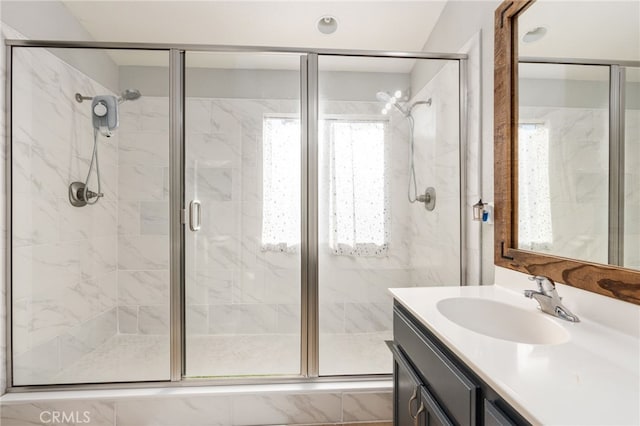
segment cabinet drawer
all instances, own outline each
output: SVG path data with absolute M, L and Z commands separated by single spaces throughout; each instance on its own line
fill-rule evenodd
M 420 331 L 416 328 L 404 314 L 394 307 L 394 338 L 398 345 L 406 354 L 423 378 L 427 386 L 452 420 L 461 425 L 476 425 L 476 398 L 478 386 L 471 381 L 445 354 Z

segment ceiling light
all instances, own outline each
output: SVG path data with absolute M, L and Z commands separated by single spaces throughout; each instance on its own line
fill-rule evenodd
M 337 29 L 338 24 L 335 17 L 329 15 L 325 15 L 319 19 L 317 23 L 317 27 L 320 32 L 324 34 L 330 34 L 334 33 Z
M 522 36 L 522 41 L 525 43 L 530 43 L 535 42 L 539 40 L 545 36 L 547 32 L 547 28 L 540 26 L 542 27 L 537 27 L 525 33 L 523 37 Z

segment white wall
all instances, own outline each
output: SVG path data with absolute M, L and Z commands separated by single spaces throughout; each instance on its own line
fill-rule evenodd
M 2 0 L 3 9 L 2 22 L 14 29 L 28 39 L 37 40 L 71 40 L 75 41 L 92 40 L 92 37 L 60 1 L 10 1 Z M 108 55 L 102 50 L 74 49 L 50 49 L 50 51 L 67 63 L 114 92 L 118 90 L 118 67 Z

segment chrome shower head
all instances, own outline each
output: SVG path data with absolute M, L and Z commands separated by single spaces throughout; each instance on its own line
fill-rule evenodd
M 386 115 L 393 106 L 401 113 L 406 116 L 409 112 L 398 102 L 401 100 L 402 92 L 398 90 L 392 97 L 388 92 L 380 91 L 376 93 L 376 97 L 378 101 L 385 103 L 385 106 L 381 112 Z
M 380 91 L 376 93 L 376 96 L 377 100 L 382 102 L 386 103 L 391 101 L 391 96 L 386 92 Z
M 133 101 L 138 99 L 142 96 L 141 95 L 140 91 L 136 89 L 125 89 L 121 94 L 119 98 L 119 102 L 121 103 L 125 101 Z

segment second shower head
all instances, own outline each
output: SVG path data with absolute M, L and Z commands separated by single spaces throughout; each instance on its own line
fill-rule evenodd
M 119 104 L 126 101 L 133 101 L 138 99 L 142 96 L 140 91 L 136 89 L 125 89 L 117 98 Z M 91 100 L 95 97 L 89 96 L 84 96 L 79 93 L 75 93 L 75 99 L 78 103 L 82 103 L 85 100 Z
M 401 91 L 397 90 L 392 97 L 388 92 L 382 91 L 377 92 L 376 95 L 377 100 L 386 103 L 381 113 L 387 115 L 393 106 L 406 117 L 410 117 L 412 111 L 415 106 L 424 104 L 430 106 L 432 102 L 431 98 L 425 101 L 418 101 L 408 105 L 406 102 L 408 97 L 404 96 Z
M 125 101 L 133 101 L 138 99 L 141 97 L 141 93 L 139 90 L 135 89 L 125 89 L 117 100 L 121 103 Z
M 391 96 L 386 92 L 380 91 L 376 93 L 376 97 L 378 101 L 386 103 L 391 101 Z
M 399 90 L 397 90 L 392 97 L 388 92 L 382 91 L 377 92 L 376 95 L 377 100 L 385 103 L 385 107 L 383 108 L 382 113 L 386 115 L 393 106 L 404 115 L 408 115 L 408 111 L 399 103 L 402 99 L 402 92 Z

